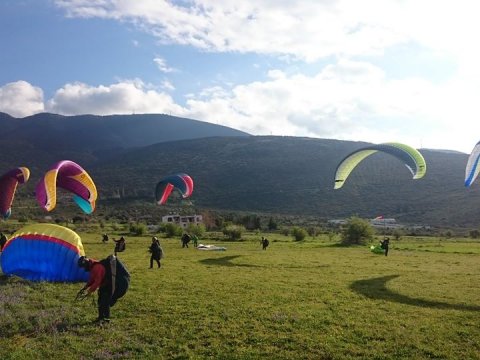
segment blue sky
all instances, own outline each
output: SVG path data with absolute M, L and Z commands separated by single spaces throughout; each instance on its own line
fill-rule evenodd
M 45 111 L 67 115 L 94 114 L 165 113 L 225 125 L 257 135 L 301 136 L 374 142 L 400 141 L 415 147 L 448 149 L 469 152 L 480 138 L 480 57 L 476 36 L 480 31 L 480 25 L 475 16 L 480 8 L 473 1 L 395 0 L 270 0 L 243 1 L 192 0 L 174 1 L 152 0 L 4 0 L 0 2 L 0 110 L 18 118 Z

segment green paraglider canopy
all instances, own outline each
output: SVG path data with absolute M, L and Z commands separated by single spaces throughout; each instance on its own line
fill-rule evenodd
M 378 245 L 374 246 L 375 245 L 371 245 L 370 248 L 371 252 L 372 252 L 376 254 L 384 254 L 385 252 L 385 250 L 380 247 L 382 246 Z

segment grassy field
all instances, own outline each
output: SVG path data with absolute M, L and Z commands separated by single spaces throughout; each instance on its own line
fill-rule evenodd
M 263 252 L 257 235 L 241 242 L 226 242 L 200 241 L 228 247 L 226 252 L 199 251 L 193 248 L 182 249 L 178 239 L 160 239 L 166 254 L 161 269 L 149 269 L 148 237 L 127 237 L 127 250 L 119 256 L 129 268 L 132 277 L 130 290 L 112 309 L 112 322 L 99 326 L 92 323 L 98 313 L 91 299 L 76 303 L 73 298 L 83 284 L 31 283 L 17 278 L 2 276 L 0 282 L 0 359 L 330 359 L 480 359 L 480 300 L 479 296 L 480 258 L 480 243 L 458 239 L 449 240 L 408 238 L 393 242 L 389 256 L 374 255 L 367 247 L 340 247 L 321 238 L 296 243 L 281 235 L 269 235 L 270 247 Z M 102 244 L 100 233 L 80 232 L 88 255 L 98 259 L 112 253 L 113 243 Z

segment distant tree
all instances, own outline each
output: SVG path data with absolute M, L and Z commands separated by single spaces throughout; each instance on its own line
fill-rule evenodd
M 225 225 L 226 222 L 224 218 L 225 217 L 219 216 L 215 218 L 215 225 L 217 229 L 222 229 Z
M 368 221 L 365 220 L 358 217 L 353 217 L 348 220 L 342 231 L 342 244 L 349 245 L 357 244 L 358 245 L 363 245 L 373 238 L 374 231 L 373 228 Z
M 244 231 L 245 231 L 245 227 L 241 225 L 235 225 L 231 224 L 233 225 L 227 225 L 223 230 L 223 234 L 229 238 L 231 240 L 240 240 Z
M 217 220 L 212 212 L 208 211 L 204 211 L 203 213 L 202 211 L 203 222 L 205 225 L 206 229 L 211 230 L 217 227 L 216 220 Z
M 294 237 L 295 241 L 303 241 L 307 235 L 308 234 L 306 230 L 300 227 L 294 226 L 291 230 L 291 235 Z
M 319 234 L 321 233 L 321 229 L 319 227 L 313 226 L 311 226 L 307 228 L 308 235 L 314 238 Z
M 142 223 L 131 223 L 129 227 L 129 232 L 137 236 L 141 236 L 145 234 L 147 232 L 147 228 L 146 224 Z
M 18 220 L 18 222 L 22 223 L 26 223 L 28 222 L 28 218 L 25 216 L 21 216 Z
M 335 232 L 331 231 L 330 230 L 327 234 L 327 236 L 330 242 L 332 242 L 335 238 L 337 234 Z
M 74 224 L 83 223 L 85 222 L 85 218 L 82 216 L 77 216 L 79 215 L 72 217 L 72 221 Z
M 193 224 L 189 224 L 186 229 L 189 234 L 193 234 L 197 236 L 198 238 L 202 238 L 205 235 L 206 229 L 205 225 L 201 224 L 197 225 Z
M 473 230 L 469 232 L 469 234 L 472 239 L 476 239 L 480 237 L 480 231 L 478 230 Z
M 172 223 L 169 223 L 165 224 L 164 230 L 167 237 L 171 237 L 180 236 L 182 235 L 183 230 L 179 225 Z
M 268 230 L 277 230 L 278 225 L 277 224 L 275 220 L 271 217 L 270 218 L 268 224 Z
M 243 216 L 240 222 L 246 229 L 251 230 L 260 229 L 261 227 L 261 221 L 259 216 L 255 214 L 254 214 Z
M 399 241 L 404 234 L 403 231 L 399 229 L 395 229 L 392 234 L 395 240 Z

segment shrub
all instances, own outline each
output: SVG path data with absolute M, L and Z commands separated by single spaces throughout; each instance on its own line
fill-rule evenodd
M 197 225 L 191 224 L 189 224 L 187 228 L 187 232 L 190 234 L 196 235 L 198 238 L 202 238 L 205 234 L 206 230 L 205 226 L 202 224 Z
M 336 237 L 337 234 L 335 232 L 331 231 L 330 230 L 327 234 L 327 236 L 330 242 L 334 241 Z
M 275 221 L 271 216 L 268 223 L 268 230 L 273 231 L 273 230 L 277 230 L 278 226 L 276 221 Z
M 314 238 L 319 234 L 321 233 L 321 228 L 314 226 L 309 226 L 307 230 L 309 236 L 313 237 Z
M 245 227 L 240 225 L 227 225 L 223 230 L 223 234 L 229 238 L 229 239 L 234 241 L 236 240 L 240 240 L 244 231 L 245 231 Z
M 183 230 L 179 225 L 172 223 L 167 223 L 166 225 L 165 223 L 164 229 L 166 236 L 169 237 L 181 236 L 183 232 Z
M 372 227 L 369 222 L 360 218 L 356 217 L 351 217 L 348 221 L 342 231 L 342 244 L 347 245 L 351 245 L 355 244 L 360 245 L 364 245 L 373 238 L 374 231 Z
M 294 237 L 295 241 L 303 241 L 308 234 L 306 230 L 302 228 L 296 226 L 291 229 L 291 235 Z
M 137 223 L 139 224 L 132 223 L 131 225 L 130 223 L 129 231 L 130 233 L 136 235 L 136 236 L 140 236 L 144 235 L 147 231 L 147 226 L 143 223 Z
M 397 241 L 401 239 L 403 235 L 403 231 L 399 229 L 395 229 L 393 232 L 393 237 L 394 235 L 395 240 L 397 240 Z

